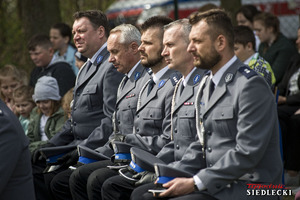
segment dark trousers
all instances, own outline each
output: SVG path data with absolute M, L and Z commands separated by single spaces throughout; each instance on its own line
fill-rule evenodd
M 72 200 L 72 198 L 69 186 L 69 179 L 73 171 L 71 169 L 67 169 L 67 170 L 61 172 L 56 175 L 52 180 L 50 184 L 50 186 L 51 192 L 55 199 L 58 200 Z
M 178 197 L 166 198 L 157 198 L 153 196 L 153 194 L 148 192 L 149 189 L 151 189 L 155 188 L 155 184 L 153 183 L 149 183 L 151 184 L 148 184 L 140 186 L 133 191 L 130 198 L 132 200 L 142 200 L 140 199 L 147 200 L 165 199 L 180 200 L 216 200 L 215 198 L 211 196 L 206 193 L 198 192 L 193 192 L 193 193 Z
M 117 175 L 110 178 L 105 181 L 102 187 L 102 200 L 123 200 L 130 199 L 130 196 L 133 190 L 136 188 L 135 183 L 135 182 L 129 180 L 121 176 Z
M 114 164 L 109 160 L 104 160 L 106 161 L 100 161 L 82 166 L 75 170 L 71 175 L 69 180 L 70 188 L 73 200 L 80 200 L 87 199 L 92 200 L 97 199 L 101 199 L 101 189 L 104 182 L 109 178 L 113 176 L 118 175 L 118 171 L 114 170 L 111 170 L 106 166 Z
M 33 178 L 34 182 L 35 194 L 37 200 L 49 200 L 51 199 L 50 194 L 49 194 L 45 183 L 44 176 L 43 172 L 46 167 L 46 161 L 44 160 L 40 160 L 33 164 L 32 165 Z
M 277 109 L 278 113 L 279 122 L 281 130 L 282 141 L 283 153 L 283 159 L 285 163 L 285 168 L 286 170 L 286 166 L 289 154 L 290 154 L 289 149 L 289 143 L 291 139 L 290 135 L 294 128 L 290 126 L 293 126 L 293 122 L 292 124 L 291 119 L 296 111 L 300 108 L 299 106 L 283 105 L 278 105 Z
M 289 126 L 289 131 L 287 139 L 287 145 L 286 149 L 287 151 L 285 163 L 285 169 L 288 170 L 300 171 L 300 131 L 300 115 L 293 115 L 292 117 L 291 115 Z

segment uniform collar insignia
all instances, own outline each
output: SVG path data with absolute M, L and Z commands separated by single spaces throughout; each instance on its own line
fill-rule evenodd
M 166 81 L 165 80 L 161 80 L 159 83 L 158 88 L 159 88 L 163 87 Z
M 135 77 L 135 81 L 139 79 L 141 75 L 141 73 L 140 72 L 136 72 L 134 76 Z
M 198 74 L 194 77 L 193 82 L 194 84 L 198 83 L 200 80 L 201 76 Z
M 230 82 L 233 78 L 233 74 L 231 73 L 227 73 L 225 77 L 225 81 L 226 83 Z

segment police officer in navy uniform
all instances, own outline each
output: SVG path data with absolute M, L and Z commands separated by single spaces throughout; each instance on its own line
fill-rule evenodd
M 109 32 L 109 26 L 105 14 L 100 11 L 94 10 L 88 11 L 79 11 L 74 14 L 74 22 L 73 26 L 74 42 L 79 52 L 89 58 L 78 74 L 74 90 L 74 99 L 72 104 L 71 117 L 65 124 L 60 132 L 57 133 L 45 146 L 60 146 L 85 143 L 87 139 L 95 139 L 99 140 L 99 136 L 106 143 L 112 131 L 112 122 L 111 117 L 114 110 L 117 94 L 117 88 L 124 75 L 118 72 L 114 66 L 108 62 L 109 54 L 106 43 Z M 36 191 L 42 196 L 38 199 L 47 199 L 47 192 L 42 188 L 38 188 L 44 186 L 43 179 L 40 174 L 40 170 L 36 170 L 35 177 L 35 181 Z M 76 149 L 58 160 L 65 165 L 61 170 L 67 169 L 70 164 L 76 163 L 78 158 Z M 33 162 L 37 164 L 39 156 L 38 149 L 33 155 Z M 51 181 L 52 178 L 48 172 L 46 185 Z M 91 142 L 90 148 L 97 148 Z M 39 169 L 44 168 L 41 163 Z M 104 134 L 99 135 L 99 131 Z
M 1 161 L 0 170 L 1 177 L 0 182 L 0 199 L 8 199 L 19 200 L 28 199 L 33 200 L 35 199 L 33 181 L 30 159 L 30 153 L 28 147 L 29 141 L 24 132 L 22 127 L 19 122 L 17 118 L 5 104 L 1 99 L 0 102 L 0 148 L 1 152 L 0 157 Z
M 117 70 L 125 75 L 118 87 L 115 111 L 113 115 L 113 132 L 110 137 L 112 137 L 116 134 L 127 134 L 132 133 L 135 114 L 136 110 L 138 95 L 141 88 L 150 77 L 148 69 L 142 66 L 140 62 L 140 56 L 138 50 L 141 35 L 138 29 L 132 25 L 128 24 L 123 24 L 116 27 L 110 31 L 110 35 L 107 42 L 107 48 L 110 53 L 109 61 L 114 65 Z M 55 177 L 51 182 L 51 190 L 56 199 L 72 199 L 69 187 L 69 178 L 73 171 L 74 170 L 69 169 L 55 176 Z M 103 143 L 102 136 L 91 140 L 88 139 L 87 144 L 91 142 L 95 144 L 91 146 L 100 146 L 96 149 L 90 149 L 95 154 L 100 153 L 110 158 L 113 154 L 113 150 L 109 147 L 109 142 Z M 85 161 L 79 157 L 80 164 L 86 164 L 92 162 L 90 158 L 86 157 Z M 85 152 L 86 145 L 78 146 L 80 152 Z M 78 164 L 72 168 L 80 167 L 80 166 Z M 98 134 L 108 134 L 99 132 L 98 132 Z
M 195 105 L 195 98 L 199 83 L 204 74 L 205 70 L 194 67 L 192 54 L 188 53 L 187 49 L 189 42 L 189 34 L 191 27 L 187 19 L 182 19 L 164 26 L 164 34 L 163 41 L 164 47 L 162 54 L 167 63 L 169 68 L 182 72 L 183 78 L 180 79 L 175 88 L 172 100 L 171 111 L 172 121 L 171 142 L 164 146 L 162 150 L 156 156 L 166 163 L 170 163 L 171 166 L 173 162 L 179 161 L 184 155 L 189 144 L 197 140 L 196 128 Z M 107 180 L 102 187 L 102 199 L 129 199 L 132 190 L 138 185 L 145 184 L 148 182 L 153 181 L 154 176 L 150 172 L 137 183 L 120 176 L 115 176 Z M 148 180 L 146 180 L 146 176 L 148 176 Z
M 141 62 L 143 66 L 151 68 L 153 72 L 152 76 L 142 88 L 138 96 L 136 115 L 134 119 L 134 124 L 133 133 L 125 135 L 116 134 L 116 137 L 111 138 L 111 142 L 118 141 L 125 142 L 132 145 L 146 150 L 156 155 L 160 151 L 162 147 L 170 141 L 170 133 L 171 107 L 170 107 L 173 91 L 177 81 L 181 78 L 172 70 L 168 69 L 167 65 L 160 54 L 163 49 L 162 41 L 163 33 L 162 27 L 172 21 L 169 17 L 157 16 L 147 20 L 142 27 L 141 45 L 138 47 L 141 54 Z M 73 199 L 96 199 L 101 198 L 101 187 L 103 182 L 110 177 L 118 174 L 118 170 L 112 170 L 106 167 L 113 164 L 110 160 L 105 160 L 83 166 L 74 171 L 70 178 L 70 187 Z
M 192 26 L 188 51 L 192 53 L 197 67 L 211 70 L 210 74 L 202 78 L 196 98 L 197 133 L 199 140 L 197 144 L 202 144 L 202 150 L 192 148 L 191 155 L 185 154 L 182 160 L 176 163 L 174 167 L 180 169 L 184 163 L 192 170 L 198 170 L 191 178 L 176 178 L 163 185 L 167 190 L 160 194 L 159 197 L 169 199 L 220 199 L 224 200 L 241 199 L 280 199 L 280 196 L 247 196 L 247 183 L 277 185 L 281 183 L 282 165 L 279 146 L 278 120 L 276 114 L 276 106 L 275 99 L 265 80 L 254 71 L 240 61 L 234 54 L 234 42 L 233 29 L 230 18 L 224 10 L 216 9 L 201 13 L 196 13 L 189 19 Z M 142 185 L 132 193 L 131 199 L 156 199 Z M 199 159 L 205 158 L 207 167 L 202 169 L 199 165 Z

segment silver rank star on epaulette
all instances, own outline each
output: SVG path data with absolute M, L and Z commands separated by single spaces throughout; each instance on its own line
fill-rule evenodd
M 173 76 L 173 79 L 176 84 L 178 81 L 179 81 L 177 77 L 175 76 Z
M 185 102 L 184 105 L 188 106 L 189 105 L 194 105 L 194 102 Z
M 134 92 L 133 94 L 130 94 L 125 97 L 127 99 L 135 96 Z

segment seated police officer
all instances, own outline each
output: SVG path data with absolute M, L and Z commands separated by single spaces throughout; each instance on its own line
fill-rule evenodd
M 197 140 L 195 117 L 195 97 L 199 84 L 204 74 L 204 70 L 195 68 L 193 62 L 193 57 L 187 50 L 189 42 L 188 38 L 191 28 L 191 26 L 187 19 L 182 19 L 164 26 L 164 33 L 163 40 L 164 48 L 162 52 L 162 55 L 168 64 L 169 68 L 179 71 L 184 76 L 177 84 L 174 91 L 171 109 L 172 120 L 171 135 L 171 142 L 164 146 L 164 148 L 156 156 L 166 163 L 174 164 L 173 162 L 179 161 L 185 153 L 189 144 Z M 155 177 L 153 173 L 149 173 L 147 172 L 143 172 L 134 176 L 134 178 L 142 178 L 138 181 L 130 180 L 120 176 L 115 176 L 105 181 L 102 190 L 102 199 L 129 199 L 131 193 L 135 187 L 148 182 L 154 182 Z
M 193 177 L 186 177 L 176 178 L 162 185 L 166 190 L 157 196 L 167 199 L 198 199 L 220 199 L 224 200 L 241 199 L 279 199 L 279 197 L 269 196 L 247 196 L 248 183 L 275 185 L 281 184 L 282 164 L 279 147 L 279 141 L 278 120 L 276 114 L 276 105 L 273 94 L 265 80 L 254 71 L 244 64 L 235 56 L 233 47 L 234 43 L 233 29 L 230 18 L 223 10 L 216 9 L 201 13 L 196 13 L 190 19 L 192 27 L 189 37 L 190 41 L 188 51 L 192 53 L 197 67 L 211 70 L 210 75 L 205 76 L 200 84 L 196 99 L 197 134 L 200 140 L 191 144 L 183 158 L 175 164 L 174 168 L 182 169 L 184 166 L 188 166 L 189 171 L 197 170 Z M 149 186 L 145 185 L 139 187 L 132 192 L 131 199 L 155 199 L 152 194 L 148 192 Z M 207 168 L 201 168 L 199 161 L 205 158 Z M 192 147 L 201 143 L 202 149 Z

